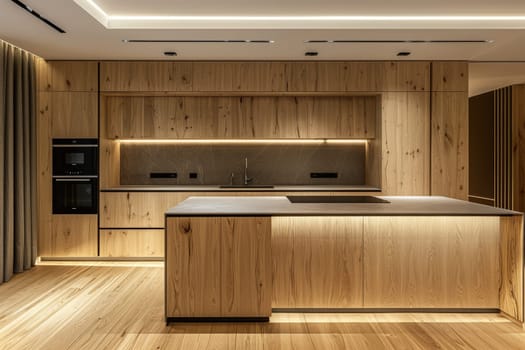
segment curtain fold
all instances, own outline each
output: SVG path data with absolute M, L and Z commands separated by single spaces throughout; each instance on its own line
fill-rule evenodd
M 35 56 L 0 40 L 1 45 L 0 64 L 0 208 L 0 283 L 7 281 L 12 277 L 14 273 L 19 273 L 32 267 L 36 258 L 36 123 L 36 79 Z

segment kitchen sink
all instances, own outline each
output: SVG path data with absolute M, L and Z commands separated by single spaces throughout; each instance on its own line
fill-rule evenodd
M 287 196 L 288 200 L 292 203 L 390 203 L 390 202 L 380 198 L 372 196 Z
M 274 188 L 274 186 L 272 185 L 222 185 L 218 187 L 221 188 L 230 188 L 239 189 L 246 188 L 250 189 L 267 188 Z

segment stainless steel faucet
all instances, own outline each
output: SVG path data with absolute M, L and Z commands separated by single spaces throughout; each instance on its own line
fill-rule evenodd
M 245 160 L 244 177 L 244 185 L 248 185 L 253 179 L 253 178 L 248 177 L 248 159 L 246 156 Z

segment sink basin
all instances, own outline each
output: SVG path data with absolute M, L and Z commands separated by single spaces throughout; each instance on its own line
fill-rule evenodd
M 274 188 L 274 186 L 272 185 L 222 185 L 218 187 L 221 188 L 235 188 L 240 189 L 247 188 L 251 189 L 264 188 Z
M 287 196 L 288 200 L 292 203 L 391 203 L 381 198 L 372 196 Z

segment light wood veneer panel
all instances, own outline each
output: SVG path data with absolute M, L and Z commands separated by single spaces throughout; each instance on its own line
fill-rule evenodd
M 364 307 L 372 308 L 499 308 L 500 255 L 499 217 L 364 217 Z
M 168 217 L 167 221 L 166 242 L 166 313 L 167 317 L 211 317 L 215 316 L 228 317 L 268 317 L 271 313 L 271 288 L 270 241 L 271 217 Z
M 382 189 L 384 194 L 391 195 L 428 195 L 430 188 L 430 101 L 428 93 L 421 92 L 417 93 L 396 92 L 382 93 Z
M 38 255 L 52 255 L 50 235 L 52 227 L 52 151 L 51 147 L 52 131 L 51 115 L 49 104 L 50 93 L 38 92 L 38 111 L 36 125 L 37 123 L 37 183 L 38 243 Z
M 272 254 L 273 276 L 273 308 L 354 308 L 363 307 L 363 261 L 362 251 L 363 229 L 363 217 L 272 217 Z
M 163 228 L 165 225 L 164 218 L 164 214 L 168 208 L 175 206 L 180 202 L 188 197 L 190 193 L 175 193 L 171 192 L 167 193 L 157 192 L 100 192 L 100 228 Z
M 216 138 L 372 138 L 376 136 L 377 96 L 343 97 L 278 97 L 274 96 L 262 97 L 145 97 L 112 96 L 105 98 L 105 137 L 112 139 L 148 138 L 173 139 Z
M 432 92 L 432 108 L 431 147 L 432 151 L 431 162 L 431 195 L 441 195 L 464 200 L 468 199 L 468 96 L 466 92 Z
M 523 258 L 524 245 L 523 216 L 514 216 L 510 217 L 500 217 L 501 243 L 501 261 L 502 265 L 500 293 L 500 309 L 508 315 L 522 322 L 524 321 L 524 297 L 523 293 L 524 283 L 524 263 Z
M 221 239 L 221 315 L 231 317 L 254 316 L 267 317 L 271 315 L 272 303 L 272 281 L 271 256 L 271 217 L 226 217 L 220 219 Z
M 191 62 L 159 62 L 131 61 L 108 61 L 100 63 L 100 91 L 107 91 L 192 91 L 193 65 Z
M 52 120 L 52 136 L 58 138 L 81 138 L 83 137 L 98 138 L 98 98 L 97 93 L 75 92 L 52 92 L 43 94 L 48 94 L 48 106 L 41 106 L 41 108 L 48 108 L 51 114 Z
M 214 217 L 204 218 L 188 218 L 168 218 L 166 225 L 167 234 L 166 241 L 166 315 L 170 317 L 215 317 L 221 315 L 221 248 L 222 238 L 220 233 L 221 223 L 221 218 Z
M 445 91 L 468 92 L 468 62 L 448 61 L 434 61 L 432 64 L 432 91 Z
M 98 92 L 98 62 L 94 61 L 43 61 L 38 64 L 39 76 L 39 91 L 67 92 Z
M 52 215 L 52 227 L 51 234 L 46 236 L 47 242 L 43 243 L 47 248 L 46 250 L 41 252 L 41 256 L 54 257 L 92 257 L 97 256 L 97 237 L 98 233 L 97 224 L 97 215 Z
M 164 257 L 164 230 L 147 229 L 141 230 L 100 230 L 100 256 L 105 257 Z

